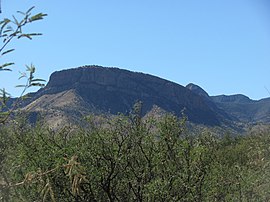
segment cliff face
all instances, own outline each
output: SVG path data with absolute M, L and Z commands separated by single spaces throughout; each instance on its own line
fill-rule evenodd
M 185 110 L 185 112 L 191 122 L 212 125 L 219 125 L 220 121 L 217 113 L 210 108 L 202 97 L 194 93 L 188 89 L 180 85 L 157 77 L 141 73 L 133 72 L 116 68 L 107 68 L 96 66 L 89 66 L 55 72 L 51 76 L 48 85 L 36 94 L 35 99 L 47 94 L 58 94 L 62 92 L 71 90 L 75 92 L 87 105 L 91 106 L 100 111 L 108 112 L 113 114 L 129 112 L 136 101 L 143 101 L 143 112 L 144 114 L 151 110 L 153 106 L 157 106 L 167 111 L 180 115 L 182 110 Z

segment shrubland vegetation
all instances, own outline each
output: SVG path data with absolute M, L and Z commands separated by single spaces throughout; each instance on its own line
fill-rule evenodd
M 186 118 L 180 119 L 169 113 L 158 119 L 151 117 L 142 120 L 140 113 L 140 106 L 136 105 L 134 111 L 129 116 L 119 115 L 110 120 L 106 119 L 101 125 L 92 118 L 88 118 L 88 128 L 72 128 L 66 127 L 60 130 L 55 131 L 38 124 L 34 127 L 27 124 L 23 121 L 17 121 L 12 126 L 0 128 L 0 161 L 1 185 L 0 197 L 2 201 L 268 201 L 270 196 L 269 190 L 270 160 L 270 137 L 268 132 L 233 137 L 229 135 L 222 137 L 212 134 L 206 130 L 191 135 L 185 126 Z
M 191 134 L 186 127 L 186 117 L 180 119 L 170 113 L 158 118 L 150 116 L 143 119 L 140 113 L 141 106 L 137 104 L 130 116 L 119 115 L 111 119 L 104 119 L 102 124 L 97 123 L 94 116 L 88 118 L 88 126 L 83 128 L 65 127 L 58 130 L 53 130 L 42 124 L 30 125 L 23 117 L 7 122 L 13 109 L 0 115 L 0 201 L 160 201 L 270 201 L 270 182 L 270 137 L 268 131 L 258 132 L 244 136 L 234 136 L 226 135 L 222 137 L 205 130 L 199 131 Z M 23 16 L 20 21 L 16 18 L 6 19 L 0 22 L 3 45 L 0 51 L 2 56 L 15 50 L 5 48 L 15 38 L 31 38 L 39 34 L 24 33 L 22 28 L 31 22 L 43 19 L 44 14 L 31 15 L 32 8 L 25 13 L 19 12 Z M 32 77 L 36 69 L 32 65 L 27 68 L 29 75 L 23 74 L 26 78 L 26 83 L 23 87 L 22 96 L 27 88 L 38 85 L 42 85 L 42 80 Z M 5 89 L 1 89 L 0 108 L 5 109 L 8 97 Z M 11 62 L 0 65 L 0 70 L 10 71 Z

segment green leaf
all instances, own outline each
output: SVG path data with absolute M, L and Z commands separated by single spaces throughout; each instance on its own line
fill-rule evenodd
M 4 89 L 0 89 L 0 94 L 2 103 L 3 103 L 5 106 L 9 98 L 10 94 L 6 92 L 7 91 L 3 88 Z
M 10 69 L 6 69 L 6 67 L 16 64 L 14 63 L 6 63 L 0 66 L 0 70 L 4 70 L 11 71 Z
M 16 12 L 25 16 L 27 14 L 21 11 L 18 11 Z
M 37 83 L 31 83 L 30 86 L 41 86 L 39 87 L 45 86 L 45 84 Z
M 31 40 L 32 40 L 32 37 L 28 34 L 22 34 L 18 36 L 18 40 L 19 39 L 23 37 L 25 37 Z
M 20 26 L 20 24 L 14 15 L 12 16 L 14 20 L 14 24 L 17 24 L 15 25 Z
M 18 39 L 24 37 L 28 37 L 26 38 L 32 39 L 33 36 L 40 36 L 43 34 L 41 33 L 29 33 L 27 34 L 20 34 L 22 35 L 18 36 Z
M 2 25 L 0 31 L 2 34 L 4 27 L 5 29 L 5 26 L 11 22 L 11 20 L 6 18 L 4 20 L 0 22 L 0 25 Z
M 43 17 L 47 16 L 47 14 L 39 13 L 29 18 L 29 22 L 37 21 L 38 20 L 42 20 L 43 18 Z
M 14 87 L 19 88 L 23 88 L 21 87 L 25 88 L 27 86 L 25 85 L 17 85 Z
M 19 80 L 26 77 L 26 73 L 22 72 L 18 72 L 22 75 L 17 79 Z
M 6 24 L 10 22 L 11 21 L 7 18 L 5 18 L 1 21 L 0 22 L 0 26 L 2 24 Z
M 8 28 L 4 31 L 3 32 L 3 33 L 7 33 L 13 31 L 12 29 L 8 29 Z M 3 34 L 2 37 L 4 36 Z
M 35 73 L 35 67 L 32 63 L 30 66 L 26 65 L 26 69 L 27 67 L 26 71 L 29 71 L 31 73 Z
M 11 52 L 15 50 L 16 49 L 10 49 L 6 51 L 1 54 L 4 55 Z
M 33 6 L 27 10 L 26 13 L 27 14 L 28 14 L 36 7 L 34 6 Z
M 5 94 L 10 95 L 10 94 L 6 92 L 5 88 L 1 89 L 0 90 L 0 95 L 1 95 Z
M 4 69 L 0 69 L 0 71 L 12 71 L 12 69 L 6 68 Z
M 46 82 L 46 80 L 42 79 L 35 79 L 31 80 L 31 82 Z
M 34 36 L 41 36 L 43 34 L 41 33 L 30 33 L 27 35 Z

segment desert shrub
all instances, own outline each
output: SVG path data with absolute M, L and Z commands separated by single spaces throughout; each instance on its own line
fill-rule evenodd
M 158 120 L 151 117 L 142 119 L 138 110 L 128 116 L 120 115 L 108 120 L 104 126 L 98 125 L 89 119 L 89 127 L 76 129 L 68 127 L 55 131 L 41 125 L 31 126 L 19 122 L 11 127 L 1 127 L 0 133 L 1 145 L 1 172 L 5 172 L 6 180 L 2 181 L 0 196 L 3 201 L 132 201 L 266 201 L 270 198 L 268 193 L 269 187 L 269 138 L 268 133 L 235 137 L 230 136 L 220 137 L 212 134 L 206 130 L 195 135 L 189 133 L 185 126 L 185 118 L 180 119 L 173 115 L 168 114 Z

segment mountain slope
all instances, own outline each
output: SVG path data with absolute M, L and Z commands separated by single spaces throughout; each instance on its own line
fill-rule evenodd
M 83 117 L 93 113 L 96 114 L 115 114 L 122 113 L 126 114 L 130 112 L 134 104 L 138 101 L 142 101 L 143 105 L 142 111 L 143 115 L 154 112 L 153 108 L 173 113 L 177 115 L 181 116 L 183 109 L 190 122 L 197 124 L 203 124 L 211 126 L 224 126 L 235 127 L 243 124 L 258 123 L 270 123 L 270 98 L 257 101 L 249 99 L 248 97 L 240 94 L 227 96 L 225 95 L 211 96 L 199 86 L 191 83 L 185 87 L 170 81 L 150 75 L 116 68 L 109 68 L 97 66 L 87 66 L 54 72 L 50 77 L 48 84 L 37 92 L 31 94 L 31 99 L 22 103 L 23 109 L 32 113 L 35 121 L 36 113 L 41 114 L 48 123 L 54 126 L 72 122 L 80 123 Z
M 166 111 L 180 115 L 182 110 L 184 110 L 190 121 L 196 123 L 210 125 L 221 125 L 220 117 L 217 112 L 211 109 L 203 98 L 188 89 L 178 84 L 153 76 L 146 74 L 133 72 L 116 68 L 108 68 L 97 66 L 88 66 L 55 72 L 51 75 L 50 79 L 46 87 L 36 93 L 33 97 L 30 104 L 24 107 L 30 111 L 44 111 L 61 106 L 62 111 L 69 109 L 78 114 L 84 114 L 97 111 L 114 114 L 121 113 L 128 113 L 136 101 L 143 101 L 143 114 L 145 114 L 153 108 L 153 106 L 157 106 Z M 72 98 L 65 95 L 66 92 L 73 93 Z M 77 102 L 70 100 L 78 98 Z
M 194 93 L 200 96 L 205 102 L 212 111 L 215 111 L 219 118 L 223 122 L 227 124 L 231 124 L 231 122 L 233 119 L 226 111 L 216 105 L 215 101 L 208 95 L 208 93 L 199 86 L 195 84 L 191 83 L 187 85 L 186 88 L 190 90 Z

